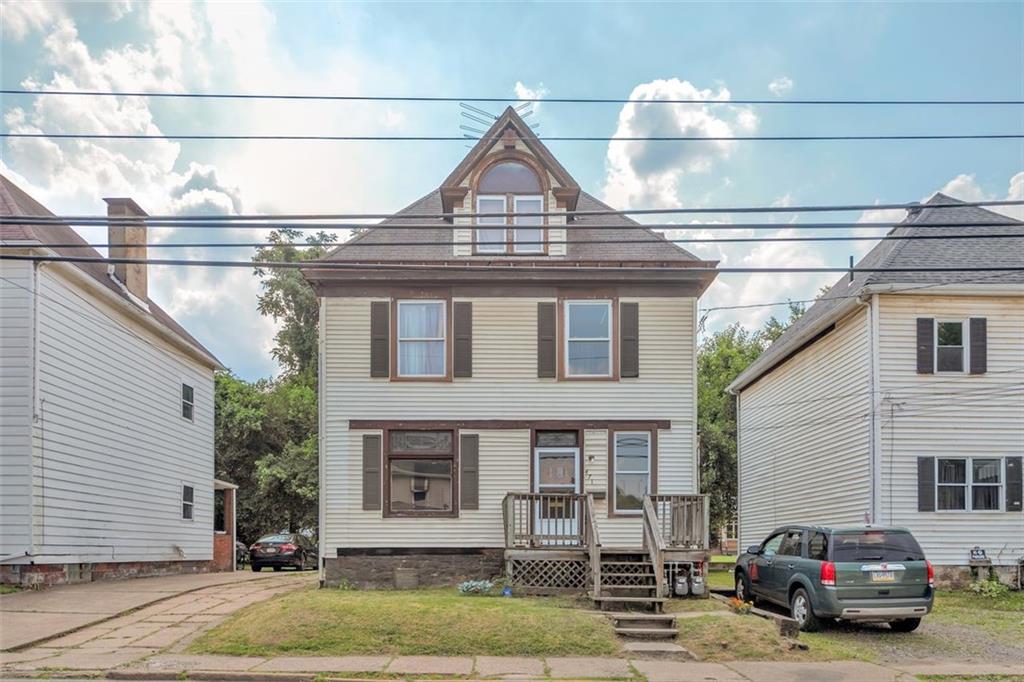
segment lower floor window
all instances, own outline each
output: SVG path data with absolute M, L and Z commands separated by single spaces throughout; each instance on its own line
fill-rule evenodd
M 396 431 L 388 432 L 388 446 L 385 453 L 387 476 L 387 511 L 391 515 L 455 516 L 455 469 L 454 436 L 452 431 Z
M 184 485 L 182 487 L 182 519 L 187 520 L 192 520 L 194 517 L 194 489 L 192 486 Z
M 652 451 L 651 432 L 615 432 L 613 445 L 614 487 L 614 511 L 624 513 L 639 513 L 642 509 L 644 497 L 651 493 Z
M 998 511 L 1001 507 L 1002 472 L 1003 460 L 996 458 L 938 458 L 936 464 L 937 510 L 945 510 Z

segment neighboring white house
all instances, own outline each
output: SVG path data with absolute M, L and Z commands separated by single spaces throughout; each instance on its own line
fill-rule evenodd
M 510 107 L 444 182 L 420 200 L 302 271 L 320 295 L 321 550 L 328 583 L 392 584 L 395 568 L 414 572 L 422 583 L 500 574 L 504 549 L 520 541 L 563 545 L 565 563 L 551 567 L 550 587 L 571 587 L 588 564 L 571 553 L 587 545 L 589 519 L 595 519 L 602 545 L 639 551 L 643 542 L 642 501 L 648 495 L 697 493 L 695 364 L 696 300 L 714 278 L 713 266 L 620 215 L 555 216 L 459 217 L 461 213 L 614 212 L 584 192 Z M 565 500 L 538 502 L 530 493 L 565 495 Z M 394 270 L 401 263 L 418 269 Z
M 218 361 L 147 296 L 147 265 L 1 260 L 0 267 L 0 577 L 6 583 L 43 584 L 160 572 L 207 570 L 213 557 L 214 496 L 213 377 Z M 26 224 L 0 224 L 0 251 L 5 255 L 58 255 L 102 258 L 67 225 L 31 225 L 32 217 L 49 217 L 53 214 L 4 177 L 0 176 L 0 215 L 24 217 Z M 112 257 L 146 258 L 146 227 L 142 223 L 109 228 Z M 110 216 L 145 216 L 131 199 L 106 199 Z
M 728 387 L 737 396 L 740 547 L 758 543 L 773 529 L 785 523 L 850 524 L 870 522 L 911 528 L 933 564 L 951 567 L 968 567 L 972 548 L 979 547 L 1005 575 L 1024 557 L 1021 465 L 1024 454 L 1024 272 L 863 272 L 840 280 Z M 892 230 L 856 267 L 1023 267 L 1024 224 L 977 207 L 927 208 L 958 201 L 939 193 Z M 992 234 L 1019 235 L 1015 238 L 985 238 Z M 931 227 L 929 223 L 954 223 L 954 227 Z M 899 239 L 924 235 L 940 238 Z

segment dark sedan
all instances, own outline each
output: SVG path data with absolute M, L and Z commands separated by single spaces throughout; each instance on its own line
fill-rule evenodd
M 317 550 L 310 540 L 297 532 L 287 534 L 274 534 L 263 536 L 250 547 L 249 554 L 251 570 L 256 572 L 261 571 L 263 567 L 268 566 L 275 571 L 281 571 L 285 566 L 301 570 L 309 568 L 313 569 L 317 568 Z

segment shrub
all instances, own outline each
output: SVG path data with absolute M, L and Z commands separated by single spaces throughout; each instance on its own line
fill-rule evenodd
M 484 595 L 489 594 L 494 587 L 494 583 L 488 580 L 470 580 L 458 584 L 458 590 L 461 595 Z
M 749 601 L 743 601 L 735 597 L 730 599 L 729 605 L 732 610 L 739 615 L 746 615 L 750 613 L 753 607 L 753 603 Z
M 991 599 L 996 599 L 1004 597 L 1009 593 L 1010 588 L 996 579 L 991 579 L 985 580 L 980 580 L 972 582 L 969 586 L 970 591 L 980 596 Z

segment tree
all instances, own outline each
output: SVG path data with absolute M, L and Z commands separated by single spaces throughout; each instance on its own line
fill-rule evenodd
M 274 320 L 283 323 L 276 335 L 272 354 L 283 366 L 285 374 L 315 376 L 317 364 L 317 338 L 319 306 L 316 294 L 298 270 L 293 268 L 270 269 L 257 267 L 254 272 L 260 278 L 263 292 L 258 298 L 258 309 L 261 314 L 272 316 Z M 301 234 L 299 230 L 283 228 L 271 232 L 267 240 L 274 245 L 257 249 L 254 261 L 297 262 L 312 260 L 322 257 L 336 240 L 336 235 L 321 231 L 305 240 L 307 247 L 301 247 L 294 242 Z
M 806 311 L 806 306 L 802 303 L 789 301 L 788 306 L 788 319 L 784 322 L 777 319 L 774 315 L 769 318 L 760 332 L 759 336 L 765 347 L 776 341 L 786 329 L 800 318 Z

